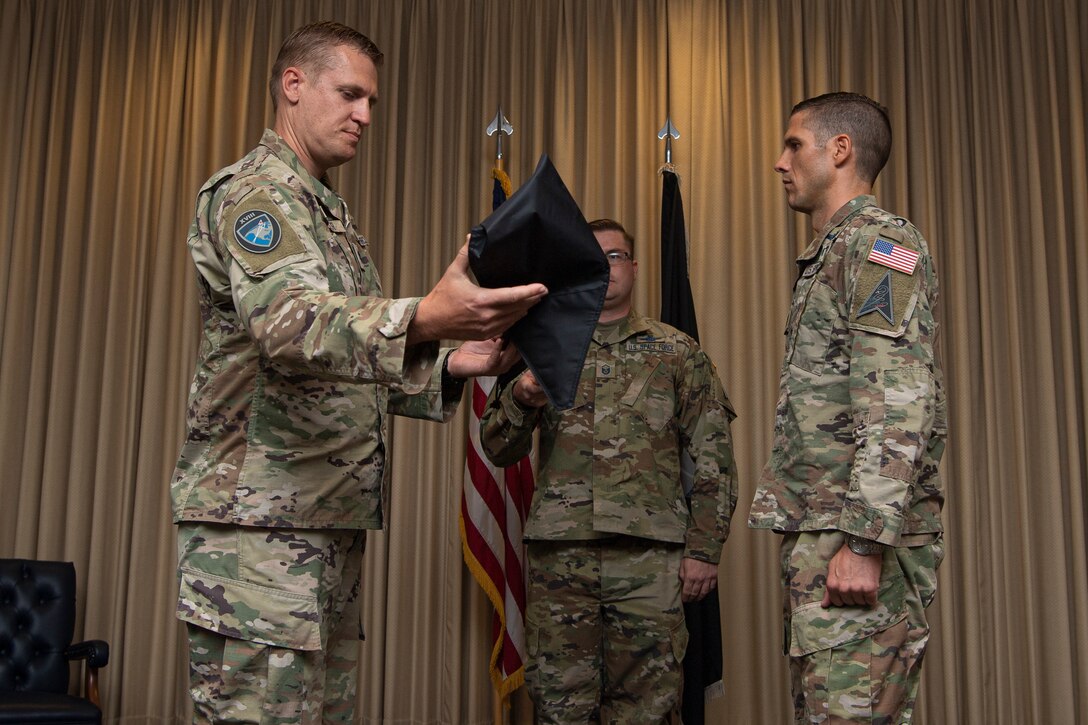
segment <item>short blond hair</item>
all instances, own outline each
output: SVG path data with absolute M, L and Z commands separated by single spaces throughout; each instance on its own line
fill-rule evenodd
M 333 52 L 337 47 L 346 46 L 366 55 L 377 67 L 381 65 L 384 56 L 374 42 L 354 29 L 336 22 L 327 21 L 306 25 L 293 32 L 282 44 L 272 68 L 269 86 L 274 110 L 278 108 L 281 91 L 281 77 L 288 67 L 298 67 L 310 73 L 316 74 L 331 66 L 333 59 Z

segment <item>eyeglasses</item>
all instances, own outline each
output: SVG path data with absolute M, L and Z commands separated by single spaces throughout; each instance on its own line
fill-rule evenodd
M 632 256 L 630 253 L 617 251 L 612 251 L 605 255 L 610 265 L 619 265 L 632 260 Z

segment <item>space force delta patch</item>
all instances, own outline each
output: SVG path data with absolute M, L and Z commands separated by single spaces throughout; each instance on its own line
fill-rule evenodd
M 894 303 L 892 289 L 891 272 L 887 271 L 863 303 L 857 314 L 858 319 L 872 312 L 877 312 L 890 324 L 895 324 L 897 320 L 894 315 Z
M 896 337 L 903 334 L 913 313 L 921 276 L 916 274 L 920 253 L 878 236 L 873 242 L 865 264 L 858 270 L 852 302 L 849 326 L 855 329 Z

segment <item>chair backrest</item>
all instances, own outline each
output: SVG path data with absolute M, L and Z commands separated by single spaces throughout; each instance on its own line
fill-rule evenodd
M 68 692 L 69 664 L 63 653 L 71 643 L 74 630 L 76 579 L 74 565 L 70 562 L 0 559 L 0 691 Z

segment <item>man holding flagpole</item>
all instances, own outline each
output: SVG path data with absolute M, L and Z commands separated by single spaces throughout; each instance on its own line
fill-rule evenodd
M 612 270 L 605 300 L 581 374 L 574 406 L 564 411 L 552 406 L 531 370 L 492 392 L 481 426 L 481 444 L 493 464 L 501 466 L 518 459 L 530 448 L 534 429 L 540 428 L 539 474 L 525 530 L 529 574 L 526 681 L 540 723 L 661 723 L 678 708 L 682 662 L 687 643 L 682 602 L 701 599 L 716 587 L 718 563 L 736 501 L 736 474 L 729 426 L 734 414 L 711 361 L 690 336 L 632 310 L 631 300 L 637 269 L 632 238 L 618 222 L 602 219 L 589 224 Z M 686 451 L 695 463 L 691 497 L 685 497 L 680 474 L 680 451 Z

